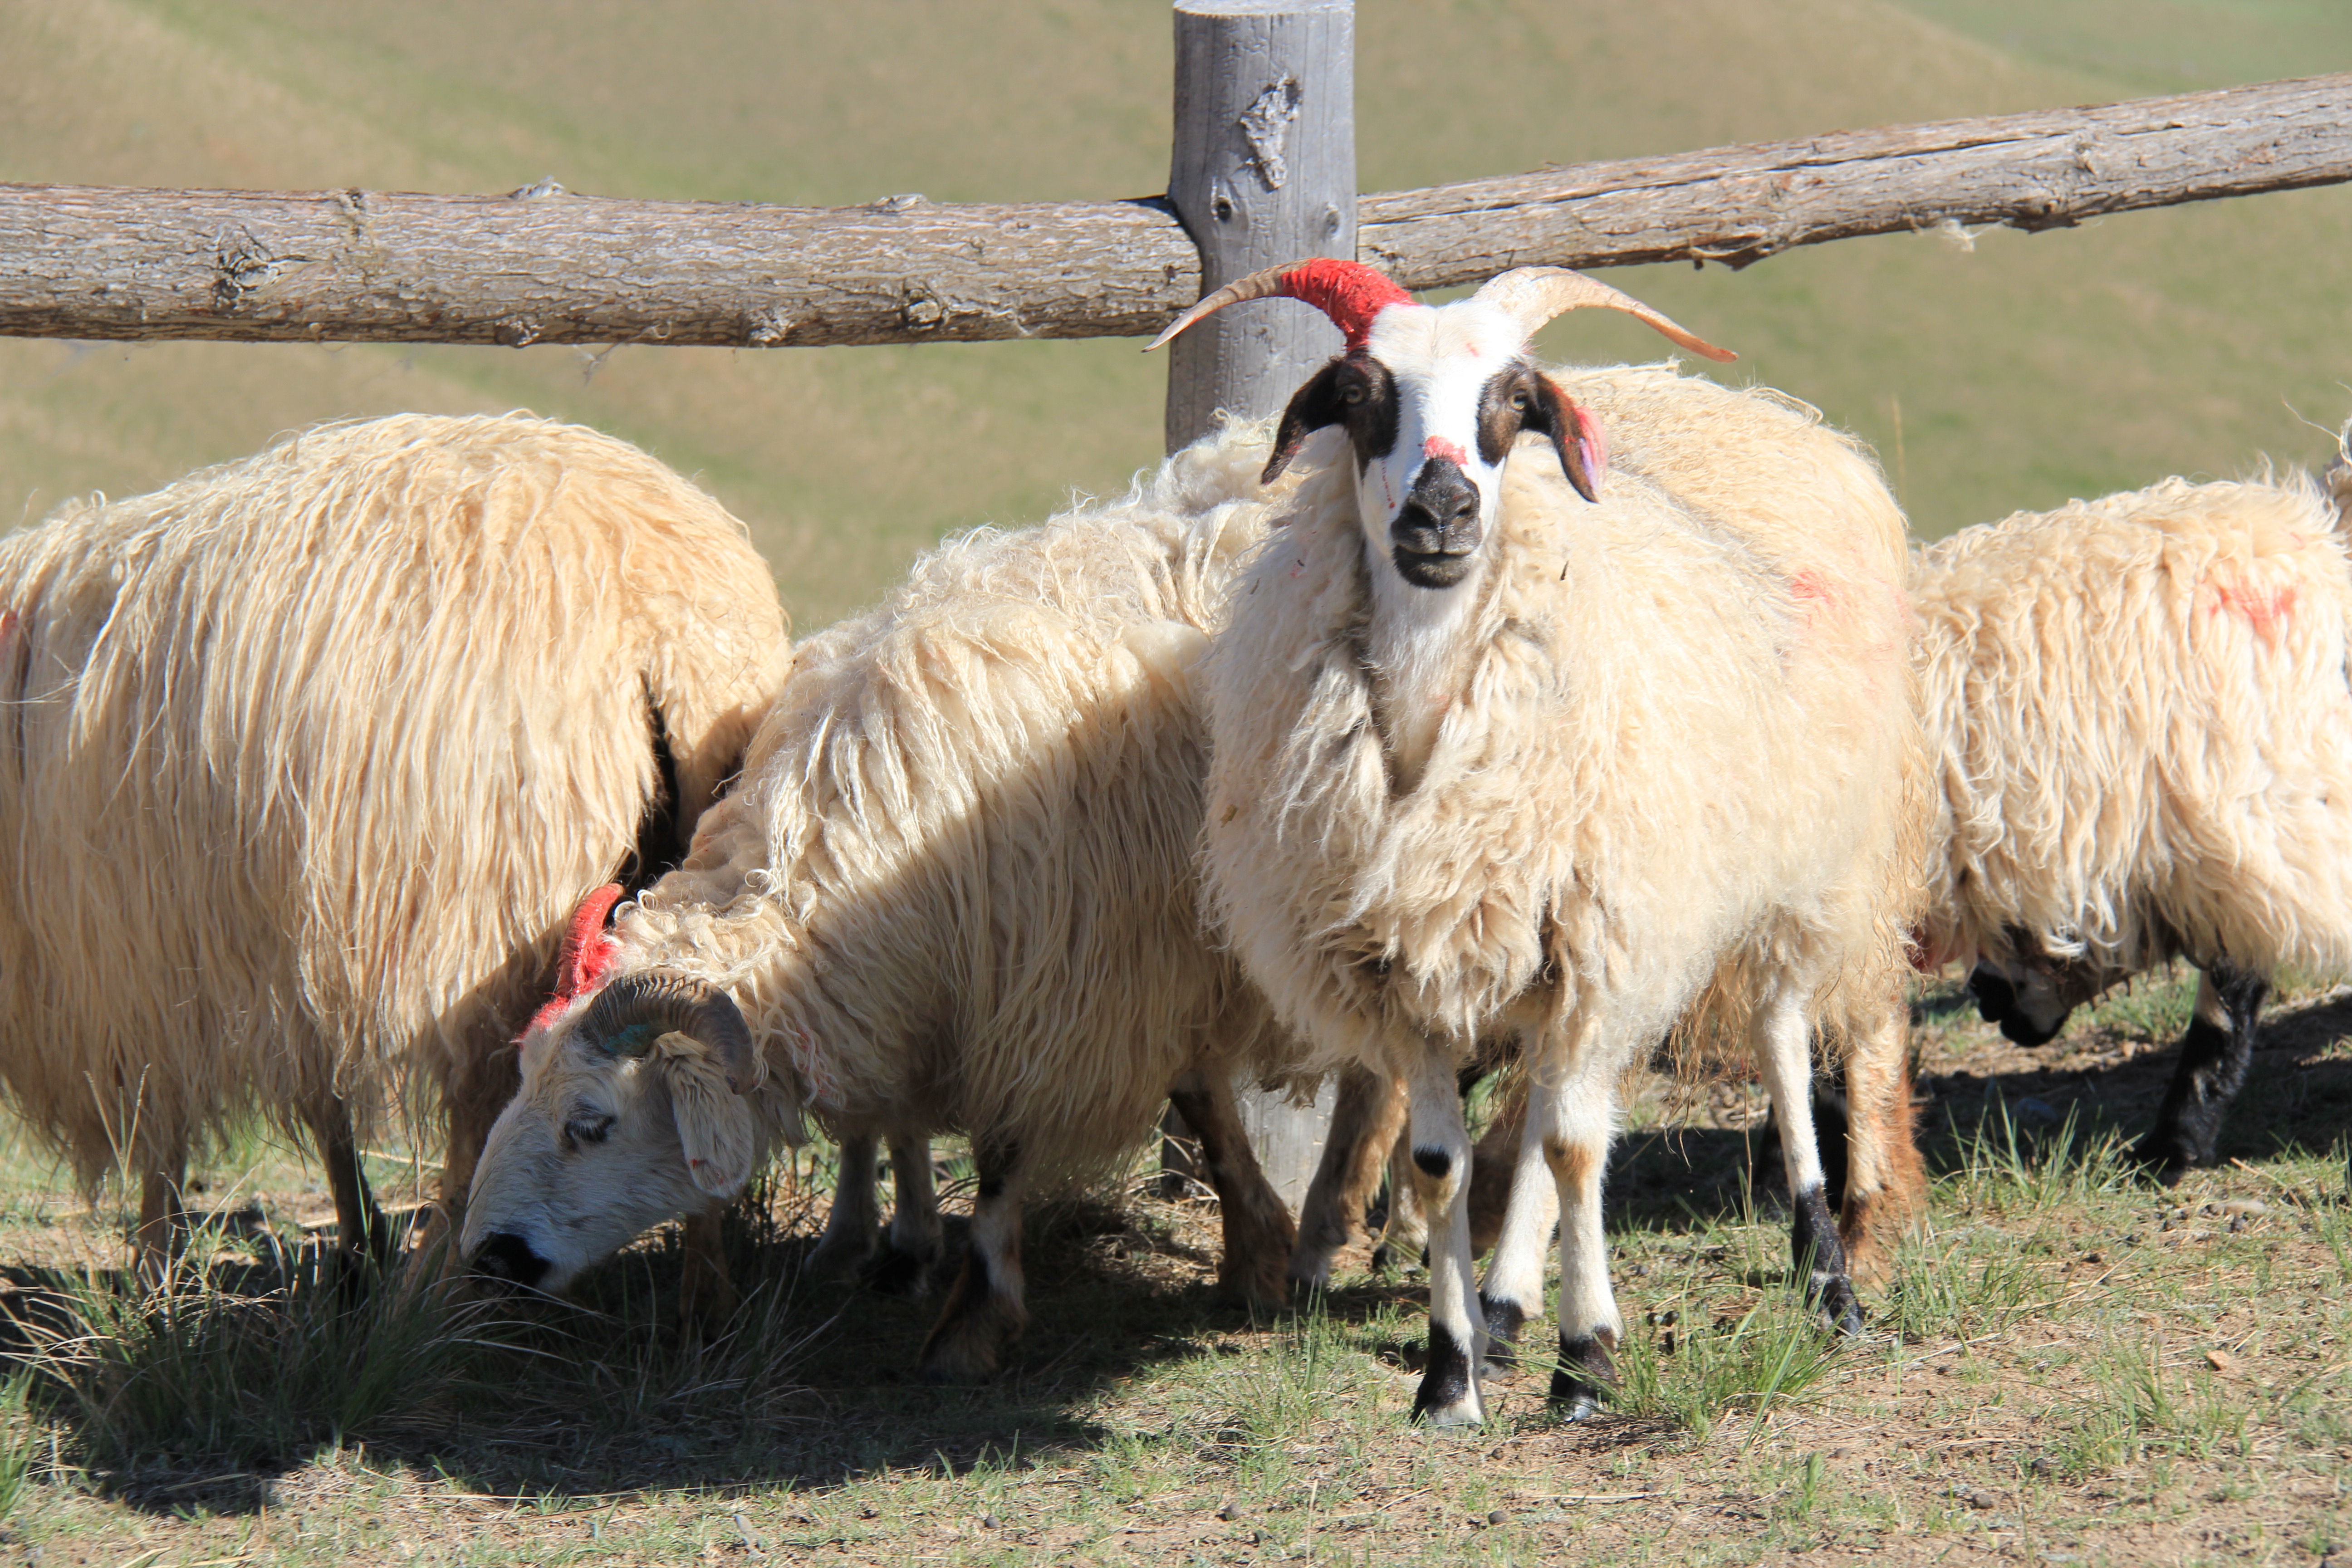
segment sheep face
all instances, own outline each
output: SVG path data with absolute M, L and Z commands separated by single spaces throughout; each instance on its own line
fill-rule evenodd
M 701 1020 L 677 1016 L 629 1019 L 602 994 L 531 1029 L 522 1044 L 522 1086 L 491 1129 L 475 1177 L 460 1245 L 477 1277 L 488 1285 L 555 1292 L 649 1227 L 740 1194 L 764 1144 L 742 1085 L 746 1074 L 740 1042 Z M 644 976 L 629 976 L 609 989 L 617 994 Z
M 1383 309 L 1372 323 L 1365 345 L 1331 360 L 1294 395 L 1279 426 L 1271 478 L 1316 428 L 1344 426 L 1353 452 L 1360 515 L 1372 561 L 1388 563 L 1405 583 L 1421 589 L 1452 590 L 1475 577 L 1482 542 L 1491 528 L 1503 464 L 1523 430 L 1547 436 L 1572 483 L 1591 500 L 1602 458 L 1599 430 L 1523 356 L 1526 332 L 1509 315 L 1474 299 L 1438 309 L 1408 304 Z
M 1968 979 L 1968 987 L 1982 1019 L 1999 1026 L 2005 1038 L 2030 1048 L 2043 1045 L 2062 1032 L 2074 1008 L 2088 1003 L 2127 976 L 2126 972 L 2111 972 L 2081 961 L 2029 960 L 2021 956 L 2004 962 L 1980 959 Z
M 1425 307 L 1380 272 L 1354 262 L 1320 258 L 1260 270 L 1214 290 L 1177 319 L 1150 345 L 1155 349 L 1209 313 L 1245 300 L 1282 296 L 1322 310 L 1346 337 L 1347 349 L 1300 388 L 1286 409 L 1263 479 L 1270 483 L 1291 461 L 1310 432 L 1345 425 L 1355 453 L 1360 509 L 1370 549 L 1414 588 L 1456 588 L 1476 575 L 1479 544 L 1491 525 L 1501 468 L 1519 434 L 1531 430 L 1548 437 L 1570 482 L 1587 500 L 1596 500 L 1606 455 L 1598 423 L 1560 395 L 1523 355 L 1532 333 L 1563 311 L 1594 305 L 1631 314 L 1686 348 L 1717 360 L 1734 358 L 1622 292 L 1560 268 L 1526 268 L 1499 275 L 1469 298 L 1443 307 Z

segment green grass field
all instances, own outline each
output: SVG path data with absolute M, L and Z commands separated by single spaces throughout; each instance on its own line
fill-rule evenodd
M 202 186 L 504 190 L 547 174 L 596 194 L 846 204 L 911 190 L 945 201 L 1147 195 L 1164 184 L 1170 19 L 1157 0 L 1075 0 L 946 9 L 929 0 L 825 6 L 726 0 L 478 6 L 432 0 L 327 9 L 298 0 L 14 0 L 0 8 L 0 179 Z M 809 351 L 482 349 L 0 342 L 0 517 L 33 518 L 78 491 L 134 492 L 323 417 L 406 409 L 536 408 L 620 432 L 701 479 L 751 523 L 804 629 L 866 601 L 945 530 L 1035 520 L 1078 490 L 1101 494 L 1156 456 L 1161 369 L 1126 341 Z M 2352 245 L 2352 191 L 2325 190 L 2118 217 L 2067 233 L 1861 240 L 1782 257 L 1741 273 L 1653 267 L 1611 277 L 1744 355 L 1724 374 L 1799 395 L 1877 447 L 1922 534 L 2179 473 L 2235 476 L 2265 457 L 2312 462 L 2351 407 L 2352 310 L 2336 261 Z M 1865 124 L 2010 110 L 2352 68 L 2352 12 L 2328 0 L 2074 0 L 2035 6 L 2011 0 L 1696 0 L 1661 9 L 1512 0 L 1366 0 L 1359 8 L 1360 182 L 1373 190 Z M 1631 323 L 1573 319 L 1543 340 L 1554 358 L 1652 356 L 1657 342 Z
M 2185 972 L 2110 999 L 2041 1052 L 2008 1047 L 1947 986 L 1922 999 L 1923 1141 L 1935 1178 L 1933 1215 L 1849 1344 L 1827 1338 L 1790 1289 L 1786 1218 L 1773 1187 L 1748 1176 L 1762 1100 L 1752 1083 L 1641 1092 L 1612 1174 L 1612 1275 L 1629 1328 L 1617 1400 L 1591 1423 L 1562 1427 L 1545 1405 L 1545 1347 L 1491 1394 L 1484 1428 L 1435 1434 L 1407 1424 L 1424 1329 L 1421 1279 L 1375 1276 L 1349 1253 L 1330 1293 L 1294 1312 L 1255 1317 L 1216 1298 L 1214 1205 L 1161 1200 L 1148 1170 L 1076 1202 L 1034 1207 L 1024 1260 L 1034 1321 L 990 1386 L 939 1389 L 912 1381 L 916 1352 L 939 1301 L 835 1290 L 800 1279 L 830 1175 L 822 1149 L 781 1164 L 730 1226 L 731 1263 L 748 1302 L 724 1334 L 689 1341 L 674 1328 L 679 1248 L 662 1234 L 587 1277 L 572 1305 L 499 1319 L 352 1289 L 320 1250 L 332 1215 L 299 1164 L 264 1141 L 236 1139 L 205 1165 L 198 1205 L 220 1215 L 205 1277 L 143 1299 L 116 1279 L 127 1215 L 61 1195 L 38 1156 L 13 1156 L 0 1228 L 9 1355 L 0 1384 L 0 1560 L 162 1567 L 352 1561 L 502 1564 L 735 1562 L 1212 1563 L 1754 1563 L 1811 1552 L 1896 1563 L 2321 1563 L 2352 1548 L 2352 993 L 2298 987 L 2270 1021 L 2217 1169 L 2153 1190 L 2116 1163 L 2159 1095 L 2195 983 Z M 951 1243 L 969 1203 L 969 1164 L 940 1150 Z

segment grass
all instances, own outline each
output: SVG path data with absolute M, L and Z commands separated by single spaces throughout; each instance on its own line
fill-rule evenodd
M 934 1390 L 908 1378 L 935 1301 L 812 1290 L 797 1279 L 831 1173 L 823 1150 L 782 1164 L 727 1238 L 747 1305 L 726 1333 L 697 1342 L 677 1331 L 677 1239 L 661 1234 L 588 1278 L 575 1303 L 493 1322 L 344 1284 L 322 1261 L 302 1171 L 266 1139 L 237 1145 L 254 1173 L 208 1170 L 218 1201 L 264 1216 L 212 1240 L 205 1272 L 147 1298 L 115 1284 L 125 1216 L 54 1194 L 16 1194 L 22 1257 L 81 1259 L 8 1271 L 20 1336 L 0 1404 L 0 1497 L 7 1530 L 56 1562 L 306 1562 L 326 1554 L 490 1563 L 835 1558 L 854 1562 L 1756 1562 L 1809 1550 L 1926 1561 L 2011 1554 L 2095 1561 L 2311 1560 L 2352 1543 L 2343 1478 L 2352 1456 L 2352 1215 L 2335 1092 L 2352 1078 L 2352 1006 L 2322 992 L 2274 1018 L 2220 1168 L 2164 1192 L 2138 1184 L 2117 1155 L 2160 1090 L 2169 1062 L 2141 1001 L 2094 1009 L 2053 1047 L 2024 1053 L 1931 995 L 1923 1009 L 1925 1140 L 1937 1183 L 1930 1230 L 1906 1246 L 1859 1342 L 1831 1337 L 1791 1292 L 1785 1217 L 1742 1170 L 1746 1108 L 1727 1100 L 1677 1129 L 1629 1139 L 1612 1187 L 1612 1277 L 1628 1326 L 1616 1398 L 1596 1420 L 1563 1426 L 1546 1405 L 1542 1358 L 1490 1389 L 1490 1420 L 1476 1432 L 1426 1432 L 1406 1422 L 1424 1330 L 1417 1287 L 1352 1272 L 1294 1312 L 1253 1315 L 1213 1296 L 1214 1205 L 1158 1200 L 1148 1183 L 1034 1212 L 1026 1262 L 1035 1323 L 993 1384 Z M 21 1150 L 5 1169 L 36 1183 L 47 1167 Z

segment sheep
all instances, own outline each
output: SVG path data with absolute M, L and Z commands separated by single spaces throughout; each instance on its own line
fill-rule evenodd
M 1981 1012 L 2016 1043 L 2038 1047 L 2058 1033 L 2071 1009 L 2147 967 L 2183 956 L 2202 971 L 2194 1016 L 2156 1123 L 2130 1153 L 2164 1182 L 2213 1161 L 2221 1120 L 2247 1071 L 2261 1005 L 2281 964 L 2338 972 L 2352 964 L 2352 721 L 2345 666 L 2352 619 L 2352 572 L 2336 508 L 2344 463 L 2326 479 L 2191 484 L 2182 479 L 1965 530 L 1919 552 L 1914 591 L 1922 619 L 1920 659 L 1942 783 L 1922 943 L 1925 963 L 1968 963 Z
M 1297 389 L 1281 420 L 1266 477 L 1309 461 L 1275 544 L 1251 563 L 1204 668 L 1212 749 L 1202 861 L 1207 910 L 1315 1067 L 1359 1065 L 1406 1079 L 1414 1180 L 1432 1225 L 1430 1351 L 1413 1414 L 1441 1425 L 1483 1419 L 1475 1367 L 1489 1337 L 1507 1342 L 1540 1302 L 1548 1165 L 1561 1205 L 1560 1358 L 1551 1392 L 1572 1419 L 1598 1408 L 1622 1324 L 1609 1289 L 1598 1199 L 1619 1073 L 1675 1026 L 1745 1024 L 1785 1123 L 1808 1129 L 1809 1037 L 1817 1022 L 1853 1047 L 1869 1106 L 1897 1121 L 1905 938 L 1919 896 L 1926 756 L 1907 648 L 1903 520 L 1873 462 L 1801 405 L 1650 367 L 1541 373 L 1523 353 L 1533 330 L 1566 309 L 1599 304 L 1631 313 L 1695 351 L 1717 352 L 1626 295 L 1559 268 L 1521 268 L 1445 307 L 1425 307 L 1370 268 L 1323 259 L 1255 273 L 1202 300 L 1161 338 L 1235 300 L 1278 295 L 1318 305 L 1341 327 L 1348 346 Z M 1485 1296 L 1472 1283 L 1458 1065 L 1491 1036 L 1517 1036 L 1532 1079 L 1528 1130 Z M 1790 1141 L 1794 1249 L 1813 1297 L 1840 1328 L 1859 1329 L 1844 1247 L 1830 1226 L 1809 1136 Z M 1874 1143 L 1848 1227 L 1916 1192 L 1900 1152 Z
M 971 533 L 929 554 L 877 609 L 803 643 L 795 676 L 757 735 L 740 785 L 702 821 L 687 862 L 616 915 L 608 970 L 522 1040 L 522 1086 L 489 1136 L 461 1246 L 486 1289 L 557 1292 L 645 1228 L 680 1215 L 707 1226 L 777 1140 L 798 1142 L 811 1116 L 851 1150 L 835 1224 L 870 1234 L 872 1142 L 960 1130 L 971 1139 L 979 1178 L 969 1242 L 919 1363 L 933 1382 L 985 1379 L 1026 1319 L 1019 1250 L 1022 1200 L 1031 1189 L 1110 1168 L 1150 1135 L 1160 1101 L 1171 1097 L 1202 1142 L 1223 1210 L 1225 1289 L 1279 1302 L 1291 1221 L 1257 1167 L 1230 1099 L 1235 1069 L 1280 1069 L 1290 1049 L 1238 971 L 1200 931 L 1192 861 L 1205 763 L 1191 674 L 1237 559 L 1265 532 L 1256 474 L 1267 448 L 1261 430 L 1231 430 L 1178 455 L 1113 505 L 1083 508 L 1023 531 Z M 689 1278 L 691 1305 L 727 1299 L 720 1283 Z
M 542 994 L 560 922 L 584 889 L 635 864 L 649 869 L 677 859 L 690 825 L 729 775 L 790 660 L 775 585 L 739 521 L 680 477 L 623 441 L 515 414 L 499 417 L 403 416 L 326 425 L 134 500 L 76 503 L 0 543 L 0 691 L 7 711 L 0 904 L 0 1082 L 91 1190 L 118 1158 L 140 1184 L 139 1258 L 151 1274 L 169 1258 L 189 1153 L 226 1121 L 254 1112 L 317 1140 L 346 1246 L 387 1243 L 355 1152 L 391 1086 L 415 1078 L 434 1086 L 450 1121 L 441 1214 L 462 1203 L 475 1152 L 515 1078 L 509 1040 Z

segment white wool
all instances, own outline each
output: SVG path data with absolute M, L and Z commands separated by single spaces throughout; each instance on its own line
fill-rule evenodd
M 2179 954 L 2267 973 L 2284 963 L 2336 973 L 2352 966 L 2352 691 L 2346 676 L 2352 571 L 2328 495 L 2297 477 L 2283 482 L 2189 484 L 2181 480 L 1969 529 L 1919 552 L 1913 584 L 1922 623 L 1919 659 L 1938 753 L 1941 808 L 1923 945 L 1933 961 L 2061 959 L 2088 963 L 2108 983 Z
M 227 1119 L 258 1110 L 292 1128 L 343 1100 L 363 1125 L 397 1076 L 414 1067 L 486 1124 L 513 1075 L 508 1040 L 537 1005 L 565 916 L 585 890 L 623 868 L 659 787 L 650 716 L 657 716 L 677 763 L 681 813 L 698 812 L 733 766 L 790 658 L 773 584 L 739 523 L 709 498 L 635 448 L 593 432 L 521 416 L 458 418 L 406 416 L 326 426 L 131 500 L 76 504 L 0 543 L 0 680 L 10 739 L 1 769 L 0 1073 L 21 1112 L 94 1184 L 119 1152 L 157 1171 Z

